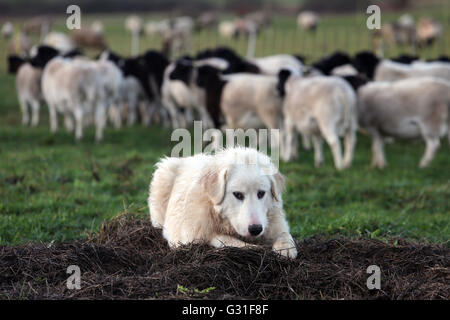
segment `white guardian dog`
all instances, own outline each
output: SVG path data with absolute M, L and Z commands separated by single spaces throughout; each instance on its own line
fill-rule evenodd
M 171 247 L 192 243 L 207 243 L 217 248 L 227 246 L 242 247 L 257 243 L 270 243 L 274 251 L 293 259 L 298 255 L 295 243 L 290 233 L 283 208 L 281 194 L 284 189 L 284 178 L 268 157 L 254 149 L 237 147 L 223 150 L 213 155 L 200 154 L 185 158 L 165 158 L 159 162 L 150 185 L 150 193 L 148 201 L 152 226 L 163 229 L 163 234 Z

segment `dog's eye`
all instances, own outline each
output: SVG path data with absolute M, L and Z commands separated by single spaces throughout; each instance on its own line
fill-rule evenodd
M 244 197 L 243 193 L 239 192 L 233 192 L 233 194 L 237 199 L 242 201 L 244 198 Z
M 258 199 L 262 199 L 264 197 L 265 193 L 265 191 L 258 191 L 257 195 Z

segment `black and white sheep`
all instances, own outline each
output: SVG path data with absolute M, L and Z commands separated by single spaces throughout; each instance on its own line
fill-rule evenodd
M 429 76 L 441 78 L 446 80 L 450 80 L 450 64 L 443 62 L 435 62 L 431 63 L 421 62 L 413 62 L 409 64 L 400 63 L 389 60 L 384 60 L 377 57 L 372 52 L 360 52 L 354 57 L 353 62 L 354 67 L 361 73 L 365 74 L 369 78 L 378 81 L 394 81 L 409 78 Z
M 41 103 L 43 99 L 41 88 L 41 83 L 42 69 L 32 66 L 26 59 L 13 55 L 8 57 L 8 71 L 13 74 L 16 74 L 16 88 L 19 102 L 22 114 L 22 123 L 25 125 L 37 126 L 39 123 L 39 112 Z M 29 113 L 30 108 L 32 113 L 31 119 L 31 123 Z

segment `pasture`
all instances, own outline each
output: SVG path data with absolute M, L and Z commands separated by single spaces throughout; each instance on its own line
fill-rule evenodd
M 109 125 L 105 130 L 104 141 L 99 144 L 94 142 L 94 128 L 88 128 L 83 141 L 76 143 L 72 135 L 62 128 L 55 134 L 50 133 L 47 107 L 41 107 L 41 123 L 35 128 L 22 126 L 13 77 L 5 72 L 6 51 L 4 43 L 0 43 L 0 243 L 0 253 L 13 256 L 6 246 L 35 245 L 54 243 L 62 250 L 70 250 L 59 243 L 82 243 L 93 237 L 100 245 L 131 243 L 135 241 L 144 248 L 149 245 L 147 235 L 139 233 L 143 225 L 148 226 L 148 188 L 155 164 L 162 156 L 169 155 L 176 142 L 169 141 L 172 130 L 159 125 L 124 127 L 118 130 Z M 376 250 L 387 247 L 394 252 L 396 247 L 405 245 L 409 248 L 406 255 L 410 258 L 417 254 L 448 256 L 450 233 L 450 144 L 446 138 L 441 140 L 441 146 L 430 166 L 419 170 L 418 165 L 424 149 L 424 142 L 396 140 L 386 146 L 387 168 L 380 170 L 370 168 L 371 150 L 370 138 L 359 132 L 352 168 L 340 172 L 335 170 L 329 147 L 325 148 L 325 163 L 319 170 L 314 167 L 313 152 L 299 149 L 299 159 L 288 163 L 280 162 L 280 170 L 286 177 L 287 189 L 283 196 L 284 204 L 292 234 L 297 241 L 310 240 L 300 245 L 306 252 L 315 253 L 323 243 L 328 243 L 332 249 L 328 255 L 340 254 L 339 239 L 344 239 L 349 256 L 359 254 L 351 249 Z M 267 39 L 257 43 L 256 54 L 261 56 L 273 53 L 285 52 L 305 55 L 309 62 L 337 49 L 352 53 L 365 48 L 371 48 L 371 39 L 368 30 L 353 32 L 355 26 L 365 25 L 365 14 L 346 16 L 331 16 L 324 20 L 324 27 L 314 36 L 303 34 L 295 28 L 294 18 L 277 17 L 272 31 L 267 30 L 260 36 Z M 129 53 L 129 36 L 123 28 L 123 16 L 86 16 L 89 21 L 100 19 L 105 23 L 106 37 L 113 50 L 125 55 Z M 124 214 L 131 215 L 140 238 L 118 239 L 124 235 L 113 235 L 110 243 L 101 236 L 111 224 L 110 219 Z M 233 292 L 234 297 L 273 298 L 320 298 L 321 292 L 284 295 L 278 292 L 265 296 L 255 288 L 255 292 Z M 420 54 L 426 58 L 450 52 L 450 33 L 446 31 L 444 39 Z M 217 35 L 199 33 L 195 38 L 194 48 L 198 50 L 218 44 Z M 350 287 L 342 291 L 330 286 L 322 298 L 361 298 L 364 293 L 352 295 Z M 33 295 L 33 289 L 24 293 L 18 288 L 8 288 L 12 295 L 3 292 L 0 298 L 48 297 L 44 293 Z M 212 287 L 211 279 L 207 278 L 196 284 L 181 277 L 178 281 L 178 285 Z M 246 42 L 242 40 L 219 43 L 231 46 L 243 55 L 246 51 Z M 187 294 L 175 287 L 161 297 L 199 296 L 198 292 Z M 447 298 L 443 292 L 436 289 L 435 294 L 410 294 L 408 298 Z M 158 47 L 158 39 L 142 38 L 141 50 Z M 125 297 L 128 290 L 139 283 L 124 286 L 122 293 L 109 298 Z M 432 6 L 424 13 L 435 13 L 443 17 L 446 13 Z M 209 297 L 220 298 L 222 291 L 211 290 Z M 400 292 L 391 293 L 381 297 L 393 298 L 402 297 Z M 297 270 L 300 266 L 285 264 L 283 270 Z M 86 293 L 85 297 L 102 297 L 95 291 Z M 58 18 L 56 29 L 63 30 L 63 20 Z M 388 55 L 394 55 L 409 49 L 397 48 Z M 147 297 L 148 291 L 130 297 L 140 298 Z M 269 255 L 269 265 L 275 268 L 276 264 Z M 199 256 L 209 252 L 201 246 L 200 251 Z M 250 260 L 259 263 L 258 256 L 250 256 Z M 407 277 L 409 272 L 392 270 Z M 359 263 L 366 263 L 371 257 L 364 257 Z M 29 287 L 40 286 L 33 279 Z M 187 261 L 180 250 L 177 257 Z M 316 274 L 319 280 L 328 271 Z M 340 266 L 346 267 L 344 254 Z M 306 40 L 296 42 L 291 40 L 299 37 Z M 349 276 L 339 281 L 350 281 Z M 391 13 L 386 19 L 397 16 Z M 315 267 L 324 261 L 317 260 Z M 189 260 L 195 270 L 197 265 Z M 232 249 L 228 254 L 237 255 Z M 127 268 L 134 268 L 133 261 Z M 303 254 L 301 259 L 309 259 Z
M 46 107 L 41 109 L 42 121 L 38 128 L 22 127 L 12 77 L 8 75 L 1 75 L 2 116 L 0 122 L 0 204 L 0 244 L 18 244 L 30 241 L 59 242 L 82 238 L 90 232 L 96 231 L 104 220 L 124 211 L 136 212 L 148 218 L 147 198 L 149 182 L 156 163 L 161 156 L 170 155 L 171 147 L 177 142 L 170 142 L 170 130 L 154 125 L 147 129 L 139 125 L 118 130 L 108 127 L 105 133 L 105 141 L 99 145 L 94 142 L 94 129 L 88 129 L 85 139 L 78 144 L 74 142 L 73 136 L 62 129 L 55 135 L 50 134 Z M 386 147 L 388 166 L 385 170 L 370 170 L 370 139 L 359 133 L 354 163 L 351 169 L 341 172 L 335 170 L 329 149 L 325 148 L 325 166 L 319 169 L 314 168 L 313 153 L 301 150 L 298 162 L 281 163 L 280 170 L 287 178 L 287 191 L 284 197 L 285 205 L 293 235 L 300 239 L 320 234 L 330 236 L 335 235 L 362 236 L 372 238 L 402 237 L 434 242 L 448 242 L 450 234 L 450 201 L 449 144 L 444 140 L 430 168 L 421 170 L 417 167 L 424 148 L 423 142 L 398 141 Z

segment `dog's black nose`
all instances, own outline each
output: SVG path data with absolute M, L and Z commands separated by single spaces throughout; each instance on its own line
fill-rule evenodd
M 262 225 L 256 224 L 252 224 L 254 225 L 250 225 L 248 229 L 249 233 L 253 236 L 255 236 L 259 235 L 262 231 L 263 230 Z

